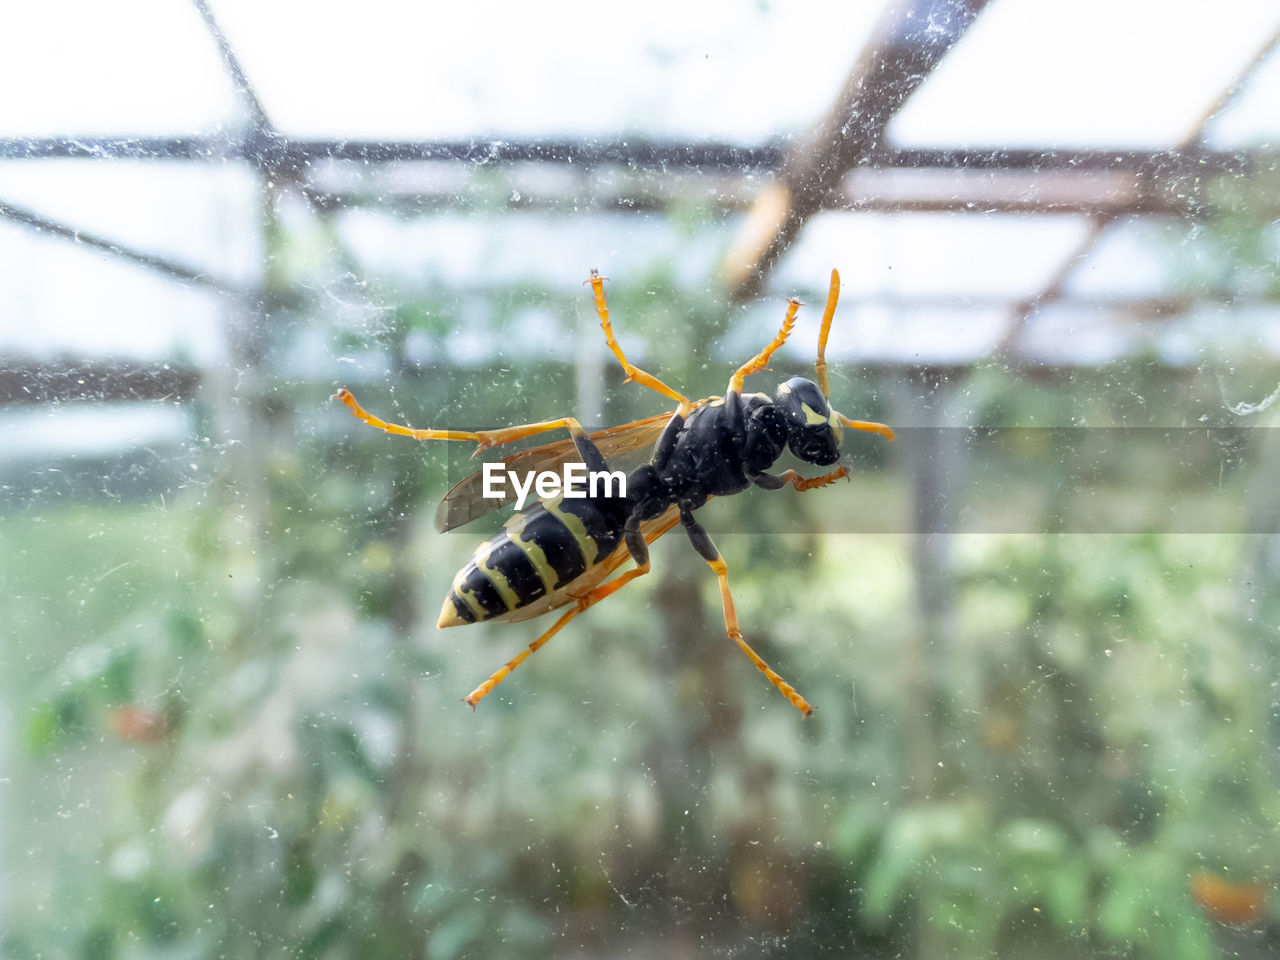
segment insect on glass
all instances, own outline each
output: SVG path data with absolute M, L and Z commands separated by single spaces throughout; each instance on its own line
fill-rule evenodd
M 882 424 L 850 419 L 830 408 L 825 348 L 839 294 L 839 275 L 834 269 L 820 330 L 814 382 L 797 376 L 779 386 L 774 396 L 742 393 L 745 378 L 761 371 L 790 335 L 801 303 L 790 299 L 780 331 L 761 352 L 732 373 L 724 396 L 693 401 L 629 362 L 615 339 L 604 294 L 604 278 L 593 270 L 589 281 L 606 342 L 630 380 L 658 392 L 676 404 L 676 411 L 590 434 L 572 417 L 485 431 L 420 429 L 389 423 L 367 412 L 344 387 L 335 396 L 362 422 L 391 434 L 417 438 L 475 442 L 480 451 L 549 431 L 566 429 L 567 439 L 514 454 L 501 463 L 510 476 L 580 464 L 593 474 L 610 474 L 609 460 L 638 449 L 652 449 L 648 461 L 602 491 L 546 498 L 508 520 L 503 530 L 480 545 L 469 563 L 456 575 L 438 620 L 441 628 L 482 621 L 523 621 L 561 607 L 570 607 L 551 627 L 464 699 L 473 708 L 518 666 L 576 616 L 650 570 L 648 545 L 679 523 L 718 579 L 727 635 L 790 702 L 807 716 L 813 707 L 747 644 L 739 628 L 724 559 L 692 513 L 711 498 L 739 493 L 753 484 L 772 491 L 789 485 L 799 492 L 826 485 L 850 473 L 845 465 L 821 476 L 806 478 L 789 469 L 777 475 L 767 472 L 786 448 L 806 462 L 829 467 L 839 460 L 843 428 L 873 432 L 893 440 L 893 430 Z M 516 497 L 493 498 L 486 470 L 469 476 L 450 489 L 436 515 L 440 530 L 452 529 Z M 613 577 L 630 560 L 635 565 Z

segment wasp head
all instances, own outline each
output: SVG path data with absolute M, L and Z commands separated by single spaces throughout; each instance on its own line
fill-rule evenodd
M 801 377 L 794 377 L 779 387 L 774 402 L 787 418 L 789 429 L 788 445 L 794 455 L 805 461 L 819 465 L 831 465 L 839 459 L 842 433 L 839 415 L 833 411 L 816 383 Z

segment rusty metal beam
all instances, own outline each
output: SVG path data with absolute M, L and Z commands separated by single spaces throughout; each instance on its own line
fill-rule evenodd
M 1085 261 L 1112 220 L 1112 215 L 1100 208 L 1093 216 L 1090 229 L 1077 248 L 1062 264 L 1041 290 L 1018 305 L 997 348 L 997 354 L 1007 356 L 1015 352 L 1016 343 L 1032 315 L 1046 305 L 1063 298 L 1067 283 L 1077 267 Z M 1277 30 L 1262 43 L 1254 55 L 1199 118 L 1177 146 L 1175 152 L 1182 153 L 1193 151 L 1201 146 L 1208 123 L 1233 102 L 1260 67 L 1280 46 L 1280 30 Z M 1156 166 L 1143 172 L 1144 180 L 1153 185 L 1163 181 L 1163 171 Z M 1199 190 L 1190 191 L 1186 202 L 1193 211 L 1198 202 Z
M 16 364 L 11 360 L 0 368 L 0 405 L 27 405 L 81 399 L 105 402 L 172 400 L 176 402 L 189 402 L 201 383 L 200 373 L 193 368 L 170 365 L 102 361 L 92 362 L 64 358 L 45 361 L 30 361 Z
M 206 0 L 193 0 L 194 5 L 214 40 L 224 64 L 232 80 L 238 95 L 248 111 L 253 128 L 264 131 L 271 131 L 271 125 L 265 110 L 234 49 L 215 18 Z
M 787 149 L 780 143 L 749 144 L 655 140 L 440 140 L 416 141 L 300 140 L 277 135 L 267 138 L 251 133 L 200 137 L 105 137 L 85 136 L 0 138 L 0 161 L 63 159 L 216 162 L 242 160 L 257 165 L 270 157 L 292 166 L 330 162 L 355 162 L 372 167 L 413 162 L 446 162 L 496 166 L 524 163 L 564 164 L 583 170 L 612 165 L 640 171 L 689 171 L 755 174 L 780 172 Z M 1050 172 L 1133 171 L 1147 168 L 1214 174 L 1248 175 L 1259 161 L 1273 162 L 1274 154 L 1237 150 L 1214 150 L 1195 143 L 1179 149 L 1150 151 L 1129 148 L 1035 149 L 888 148 L 882 145 L 858 169 L 916 169 Z
M 745 300 L 758 291 L 767 273 L 811 216 L 823 208 L 828 193 L 836 188 L 847 171 L 880 151 L 889 121 L 972 25 L 989 0 L 911 0 L 890 6 L 854 65 L 836 101 L 812 134 L 786 156 L 779 178 L 762 190 L 723 265 L 724 282 L 734 300 Z
M 0 220 L 7 220 L 31 228 L 37 233 L 93 248 L 183 282 L 201 286 L 223 295 L 242 297 L 253 296 L 250 292 L 238 289 L 230 283 L 162 256 L 149 253 L 52 219 L 20 206 L 0 200 Z
M 822 211 L 881 213 L 933 213 L 1100 216 L 1111 219 L 1133 216 L 1175 217 L 1192 221 L 1205 219 L 1214 211 L 1195 191 L 1179 194 L 1166 189 L 1155 190 L 1139 176 L 1126 173 L 1102 177 L 1077 174 L 1036 176 L 1002 172 L 994 175 L 949 171 L 890 171 L 859 169 L 825 199 Z M 664 213 L 674 203 L 702 203 L 724 215 L 750 211 L 757 186 L 739 179 L 719 183 L 713 191 L 678 182 L 626 187 L 615 193 L 569 189 L 522 189 L 501 207 L 508 212 L 537 211 L 578 216 L 588 212 Z M 467 209 L 466 197 L 450 186 L 418 187 L 401 183 L 380 191 L 329 188 L 309 181 L 300 186 L 314 208 L 325 211 L 372 208 L 409 216 Z M 1280 196 L 1263 199 L 1273 216 L 1280 216 Z M 494 205 L 487 195 L 482 208 L 492 213 Z M 922 176 L 896 176 L 900 173 L 918 173 Z

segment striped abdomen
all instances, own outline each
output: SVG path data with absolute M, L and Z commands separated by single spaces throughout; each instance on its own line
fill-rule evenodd
M 620 512 L 590 498 L 548 500 L 512 517 L 501 532 L 480 545 L 470 562 L 458 572 L 443 605 L 438 625 L 444 627 L 503 617 L 558 591 L 614 552 L 623 537 Z

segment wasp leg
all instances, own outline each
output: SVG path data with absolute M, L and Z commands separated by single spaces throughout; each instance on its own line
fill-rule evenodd
M 773 490 L 780 489 L 789 484 L 796 490 L 801 492 L 828 485 L 849 475 L 849 469 L 843 465 L 835 471 L 818 477 L 808 478 L 802 477 L 793 470 L 789 469 L 779 476 L 763 473 L 752 478 L 754 483 L 764 489 Z
M 567 429 L 576 442 L 586 438 L 586 432 L 579 422 L 573 416 L 552 420 L 486 431 L 477 431 L 480 444 L 477 453 L 485 449 L 553 430 Z
M 681 519 L 692 543 L 701 556 L 707 561 L 718 578 L 726 630 L 728 635 L 751 661 L 788 700 L 794 706 L 806 716 L 811 715 L 814 708 L 789 684 L 778 675 L 744 640 L 739 627 L 735 608 L 728 582 L 727 565 L 707 533 L 688 511 L 681 511 Z
M 831 277 L 830 286 L 820 329 L 817 359 L 815 363 L 815 373 L 818 384 L 825 398 L 830 399 L 829 382 L 825 357 L 825 349 L 840 291 L 840 278 L 837 270 L 833 269 Z
M 598 586 L 576 600 L 575 606 L 560 617 L 552 627 L 491 675 L 488 679 L 463 700 L 473 708 L 530 655 L 535 652 L 574 618 L 613 593 L 632 580 L 651 571 L 647 558 L 645 563 L 630 570 L 609 582 Z
M 433 439 L 482 442 L 480 433 L 465 431 L 430 429 L 417 429 L 402 425 L 387 422 L 365 410 L 356 400 L 351 392 L 345 388 L 341 388 L 332 398 L 340 401 L 350 408 L 353 415 L 367 425 L 394 435 L 406 436 L 416 439 Z
M 563 428 L 568 430 L 575 440 L 586 436 L 585 431 L 575 418 L 570 417 L 486 431 L 468 431 L 437 429 L 420 429 L 388 422 L 366 411 L 345 387 L 332 396 L 348 406 L 355 417 L 370 426 L 394 435 L 405 436 L 421 440 L 471 441 L 478 444 L 477 453 L 489 448 L 545 432 Z
M 770 358 L 787 340 L 794 325 L 800 304 L 799 300 L 793 298 L 788 301 L 787 312 L 779 332 L 771 342 L 759 353 L 735 372 L 731 378 L 728 388 L 728 394 L 740 393 L 746 376 L 760 372 L 765 369 Z
M 632 365 L 623 352 L 614 335 L 603 288 L 604 278 L 594 269 L 587 283 L 591 285 L 596 310 L 608 345 L 624 370 L 628 379 L 653 390 L 677 402 L 679 415 L 687 417 L 692 408 L 691 401 L 652 375 Z

